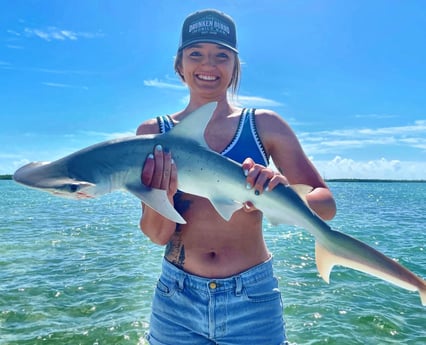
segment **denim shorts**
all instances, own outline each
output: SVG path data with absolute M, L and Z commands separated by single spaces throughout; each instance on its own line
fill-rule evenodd
M 268 345 L 278 345 L 287 344 L 282 302 L 277 280 L 273 275 L 272 258 L 271 259 L 235 276 L 223 279 L 210 279 L 188 274 L 164 259 L 161 276 L 158 281 L 153 301 L 150 328 L 147 339 L 151 345 L 240 345 L 245 344 Z

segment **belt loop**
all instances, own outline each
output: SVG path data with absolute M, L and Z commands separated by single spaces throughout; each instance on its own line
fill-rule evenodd
M 238 296 L 236 297 L 241 296 L 243 286 L 242 284 L 242 280 L 240 275 L 239 275 L 234 278 L 235 280 L 235 295 Z
M 179 291 L 183 291 L 184 287 L 184 282 L 186 277 L 185 274 L 180 274 L 178 277 L 177 284 L 178 282 L 178 287 Z

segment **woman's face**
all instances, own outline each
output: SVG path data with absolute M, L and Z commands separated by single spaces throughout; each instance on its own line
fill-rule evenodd
M 235 62 L 235 55 L 231 50 L 219 45 L 211 43 L 198 43 L 184 49 L 182 53 L 182 62 L 179 71 L 185 82 L 192 92 L 196 92 L 225 93 L 230 85 L 234 70 Z

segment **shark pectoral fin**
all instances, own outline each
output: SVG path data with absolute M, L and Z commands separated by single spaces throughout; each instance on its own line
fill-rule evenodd
M 211 198 L 210 201 L 214 207 L 221 217 L 227 221 L 229 221 L 235 211 L 242 208 L 242 204 L 235 201 L 229 199 L 225 199 Z
M 295 185 L 290 185 L 290 189 L 291 187 L 307 205 L 306 195 L 311 192 L 314 188 L 311 186 L 303 184 L 293 184 Z
M 139 188 L 127 186 L 127 190 L 138 198 L 149 207 L 151 208 L 165 217 L 174 222 L 182 224 L 187 224 L 183 217 L 179 214 L 170 202 L 168 198 L 167 193 L 165 190 L 150 188 L 140 185 Z

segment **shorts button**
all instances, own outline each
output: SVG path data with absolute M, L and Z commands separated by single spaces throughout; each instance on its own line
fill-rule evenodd
M 209 284 L 209 288 L 212 289 L 216 289 L 217 288 L 217 284 L 214 282 L 210 282 Z

